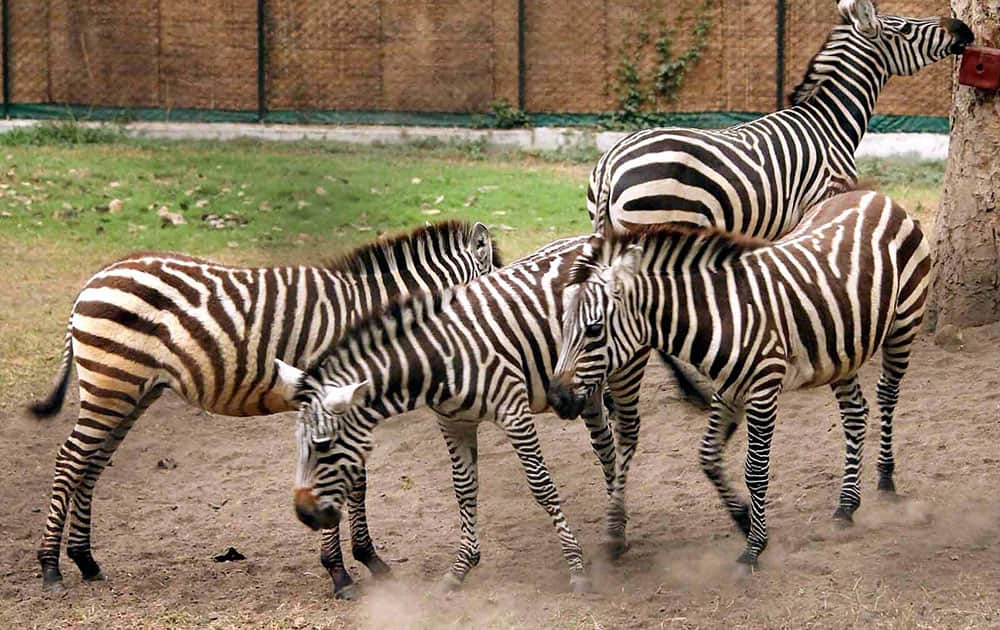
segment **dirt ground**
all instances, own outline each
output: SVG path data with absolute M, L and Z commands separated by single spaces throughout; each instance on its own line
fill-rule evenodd
M 377 584 L 352 560 L 350 570 L 361 580 L 362 598 L 353 602 L 335 602 L 318 557 L 319 537 L 296 521 L 292 508 L 294 415 L 236 420 L 202 413 L 168 394 L 137 424 L 99 484 L 95 506 L 95 554 L 109 577 L 107 583 L 82 583 L 74 566 L 64 558 L 67 593 L 43 595 L 34 551 L 42 531 L 54 454 L 75 420 L 75 400 L 53 421 L 39 423 L 15 412 L 4 417 L 0 446 L 0 627 L 235 627 L 425 628 L 508 627 L 552 628 L 823 627 L 1000 627 L 1000 353 L 1000 325 L 966 331 L 964 350 L 949 353 L 922 338 L 902 392 L 896 426 L 898 503 L 881 502 L 874 493 L 877 423 L 869 423 L 863 503 L 853 528 L 841 531 L 831 523 L 842 466 L 842 438 L 832 396 L 826 388 L 782 396 L 774 448 L 768 514 L 771 538 L 758 573 L 745 577 L 733 568 L 743 544 L 697 466 L 696 445 L 706 418 L 681 402 L 660 365 L 651 368 L 644 387 L 644 425 L 629 492 L 631 550 L 615 565 L 601 559 L 599 545 L 605 503 L 602 479 L 581 425 L 546 415 L 537 418 L 544 452 L 559 487 L 568 519 L 583 544 L 598 593 L 570 595 L 567 574 L 550 521 L 531 498 L 512 450 L 494 426 L 481 428 L 481 563 L 457 594 L 439 595 L 435 581 L 449 567 L 458 537 L 458 519 L 444 444 L 428 412 L 419 412 L 387 422 L 379 431 L 370 469 L 370 523 L 383 556 L 393 568 L 395 578 Z M 745 447 L 741 430 L 727 454 L 731 474 L 739 474 Z M 216 563 L 211 559 L 232 545 L 248 557 L 244 562 Z M 862 372 L 869 402 L 874 405 L 875 366 Z M 163 457 L 178 463 L 171 471 L 156 467 Z

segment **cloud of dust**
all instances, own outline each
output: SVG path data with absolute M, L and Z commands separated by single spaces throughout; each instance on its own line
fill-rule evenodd
M 429 578 L 424 581 L 397 578 L 365 585 L 359 604 L 361 626 L 362 630 L 426 630 L 445 627 L 464 628 L 503 628 L 517 625 L 517 607 L 514 594 L 493 592 L 480 594 L 477 589 L 461 588 L 455 592 L 445 593 L 440 590 L 440 578 Z

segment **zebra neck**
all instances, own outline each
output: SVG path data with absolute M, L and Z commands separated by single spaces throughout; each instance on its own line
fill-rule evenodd
M 371 407 L 384 417 L 392 416 L 436 403 L 445 398 L 450 390 L 454 371 L 452 343 L 442 322 L 441 312 L 450 301 L 453 291 L 446 290 L 435 293 L 421 293 L 395 304 L 361 322 L 346 333 L 344 340 L 330 358 L 327 366 L 331 374 L 348 375 L 357 380 L 367 380 L 372 384 Z
M 853 162 L 853 156 L 866 130 L 879 96 L 888 79 L 888 75 L 880 61 L 871 52 L 858 58 L 859 51 L 849 48 L 818 56 L 822 63 L 814 62 L 807 80 L 814 84 L 808 95 L 800 96 L 801 100 L 797 106 L 803 110 L 812 113 L 817 121 L 825 122 L 824 131 L 832 148 L 843 150 L 846 158 Z
M 647 319 L 643 326 L 647 331 L 649 347 L 661 349 L 669 354 L 693 365 L 712 378 L 718 377 L 718 369 L 714 369 L 713 342 L 730 323 L 733 302 L 746 302 L 743 295 L 748 285 L 748 269 L 740 260 L 719 266 L 695 263 L 679 270 L 650 276 L 650 281 L 646 286 L 646 295 L 640 296 L 639 304 L 645 304 Z

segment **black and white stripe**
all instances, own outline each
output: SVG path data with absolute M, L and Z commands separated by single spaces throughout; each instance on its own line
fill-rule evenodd
M 306 373 L 284 366 L 281 377 L 297 389 L 296 398 L 300 403 L 298 476 L 295 503 L 300 520 L 315 529 L 339 521 L 340 510 L 371 449 L 373 428 L 382 420 L 426 405 L 436 412 L 451 456 L 454 486 L 460 509 L 462 537 L 457 556 L 445 580 L 457 586 L 480 557 L 476 520 L 478 484 L 476 431 L 480 422 L 493 421 L 506 433 L 523 466 L 534 498 L 553 519 L 575 590 L 588 588 L 580 547 L 561 510 L 558 493 L 545 465 L 531 415 L 547 409 L 546 392 L 557 355 L 562 291 L 572 262 L 579 254 L 587 237 L 561 240 L 499 271 L 456 289 L 417 295 L 356 326 L 316 368 Z M 613 440 L 604 417 L 600 395 L 589 398 L 583 412 L 610 491 L 615 476 Z M 633 403 L 638 395 L 612 375 L 610 382 L 616 412 L 627 421 L 638 416 Z
M 575 267 L 567 293 L 569 304 L 564 317 L 564 341 L 549 398 L 561 415 L 572 416 L 608 375 L 648 348 L 659 349 L 692 364 L 717 387 L 707 431 L 701 445 L 701 464 L 730 513 L 749 538 L 742 561 L 753 565 L 768 541 L 763 511 L 778 392 L 823 385 L 831 385 L 840 406 L 847 445 L 843 484 L 835 517 L 849 522 L 860 503 L 859 477 L 868 408 L 857 380 L 857 369 L 881 348 L 883 372 L 877 388 L 882 420 L 878 469 L 880 490 L 893 491 L 892 420 L 900 383 L 908 364 L 911 344 L 922 320 L 931 266 L 930 247 L 918 224 L 882 194 L 856 192 L 833 197 L 809 213 L 798 228 L 774 244 L 703 229 L 673 227 L 605 239 L 596 235 Z M 746 412 L 749 440 L 745 477 L 751 496 L 750 508 L 731 490 L 722 473 L 721 449 L 738 422 L 740 409 Z
M 810 207 L 832 194 L 853 189 L 857 174 L 854 155 L 882 89 L 891 75 L 906 75 L 964 49 L 974 38 L 966 24 L 951 18 L 916 19 L 877 15 L 871 0 L 840 0 L 839 8 L 847 23 L 834 28 L 822 49 L 811 61 L 803 81 L 794 91 L 790 107 L 745 124 L 721 130 L 661 128 L 640 131 L 625 137 L 603 155 L 590 175 L 587 206 L 596 231 L 633 229 L 640 226 L 670 223 L 709 226 L 773 240 L 791 230 Z
M 488 273 L 498 264 L 488 230 L 482 225 L 451 222 L 432 225 L 366 246 L 322 267 L 239 268 L 174 254 L 136 254 L 104 268 L 88 281 L 74 304 L 57 384 L 48 398 L 31 407 L 35 416 L 51 416 L 60 410 L 74 364 L 79 376 L 80 414 L 76 425 L 58 453 L 45 533 L 38 552 L 46 588 L 60 588 L 59 553 L 63 530 L 69 514 L 67 553 L 88 580 L 103 578 L 90 550 L 91 504 L 96 480 L 137 418 L 167 387 L 201 409 L 232 416 L 264 415 L 293 409 L 289 391 L 283 389 L 274 367 L 275 358 L 304 367 L 313 364 L 350 324 L 399 295 L 451 286 Z M 366 526 L 364 510 L 364 476 L 350 499 L 353 554 L 377 574 L 388 570 L 375 552 Z M 337 594 L 346 594 L 352 582 L 343 565 L 337 530 L 324 534 L 322 561 L 332 576 Z

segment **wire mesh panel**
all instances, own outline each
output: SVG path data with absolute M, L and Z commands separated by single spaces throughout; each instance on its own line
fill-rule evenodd
M 52 100 L 49 88 L 49 40 L 48 32 L 49 12 L 48 3 L 29 0 L 8 0 L 8 6 L 10 26 L 8 49 L 11 57 L 9 62 L 10 74 L 11 102 L 36 103 L 48 102 Z
M 96 105 L 155 106 L 160 104 L 158 84 L 158 3 L 154 0 L 50 0 L 48 25 L 49 59 L 49 100 L 60 103 L 84 103 Z
M 251 110 L 257 107 L 257 69 L 256 0 L 172 0 L 159 3 L 159 106 L 167 108 L 197 108 L 239 110 Z
M 378 109 L 382 99 L 381 3 L 369 0 L 350 1 L 316 0 L 305 2 L 298 0 L 269 0 L 266 5 L 267 103 L 269 109 Z
M 578 0 L 570 4 L 558 2 L 526 2 L 526 26 L 525 39 L 526 61 L 525 90 L 526 108 L 531 111 L 567 112 L 607 111 L 610 101 L 608 90 L 608 74 L 612 52 L 608 47 L 606 18 L 609 0 Z
M 464 112 L 485 110 L 493 99 L 494 24 L 491 0 L 396 0 L 382 2 L 383 70 L 383 107 L 399 111 L 443 111 Z
M 308 121 L 310 111 L 471 113 L 487 111 L 496 99 L 516 103 L 523 84 L 525 109 L 532 112 L 589 113 L 621 111 L 631 88 L 639 97 L 627 107 L 649 112 L 770 112 L 776 105 L 779 20 L 775 0 L 579 0 L 572 2 L 517 0 L 264 0 L 262 48 L 258 44 L 258 0 L 9 0 L 9 82 L 12 103 L 75 103 L 85 105 L 177 109 L 254 111 L 258 106 L 258 52 L 263 52 L 265 109 L 298 112 Z M 800 81 L 808 63 L 838 20 L 835 0 L 785 1 L 783 91 L 787 94 Z M 877 113 L 946 116 L 949 108 L 951 61 L 934 65 L 909 78 L 895 78 L 880 100 Z M 882 0 L 881 11 L 911 16 L 948 14 L 948 0 Z M 670 66 L 694 51 L 698 60 Z M 524 58 L 518 57 L 523 36 Z

